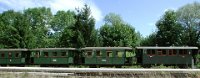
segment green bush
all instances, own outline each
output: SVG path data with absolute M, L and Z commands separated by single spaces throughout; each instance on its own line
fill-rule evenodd
M 144 68 L 140 65 L 133 65 L 131 66 L 122 66 L 122 68 Z
M 200 68 L 200 54 L 197 54 L 196 57 L 196 67 Z
M 152 64 L 151 68 L 180 68 L 176 66 L 164 66 L 163 64 L 159 65 L 155 65 L 157 64 L 153 65 Z

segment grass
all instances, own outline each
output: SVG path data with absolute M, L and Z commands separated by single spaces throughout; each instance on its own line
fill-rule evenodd
M 162 64 L 160 65 L 152 65 L 151 68 L 155 68 L 162 69 L 162 68 L 167 69 L 168 68 L 179 69 L 179 67 L 175 66 L 165 66 Z

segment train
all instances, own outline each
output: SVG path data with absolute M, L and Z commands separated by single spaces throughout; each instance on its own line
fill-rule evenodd
M 191 47 L 187 46 L 181 47 L 172 46 L 168 47 L 148 46 L 148 47 L 143 46 L 139 46 L 137 47 L 94 47 L 74 48 L 43 48 L 23 49 L 0 49 L 0 65 L 3 66 L 23 66 L 38 65 L 42 67 L 51 66 L 59 67 L 61 66 L 68 67 L 72 65 L 83 66 L 87 66 L 92 68 L 109 66 L 110 67 L 115 67 L 119 68 L 123 66 L 128 66 L 139 65 L 143 67 L 150 67 L 153 65 L 160 65 L 173 66 L 186 67 L 193 68 L 197 62 L 196 55 L 200 54 L 199 53 L 198 51 L 198 47 Z

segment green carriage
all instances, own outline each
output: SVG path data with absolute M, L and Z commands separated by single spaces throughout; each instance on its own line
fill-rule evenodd
M 30 57 L 26 55 L 29 53 L 27 51 L 29 50 L 25 49 L 0 49 L 0 65 L 25 65 L 26 63 L 27 57 Z
M 33 49 L 29 50 L 31 51 L 32 64 L 44 66 L 67 66 L 75 63 L 73 62 L 75 61 L 74 58 L 76 50 L 75 48 L 39 48 L 37 49 Z
M 82 48 L 81 51 L 83 52 L 84 58 L 84 64 L 87 65 L 96 67 L 97 66 L 119 66 L 131 64 L 132 60 L 131 62 L 132 57 L 126 57 L 126 53 L 128 52 L 132 52 L 133 49 L 129 47 L 84 47 L 86 48 Z
M 194 56 L 197 52 L 198 51 L 198 47 L 136 47 L 136 53 L 137 63 L 138 63 L 144 66 L 148 66 L 149 67 L 151 65 L 161 65 L 159 64 L 168 65 L 174 65 L 182 67 L 190 67 L 194 65 Z

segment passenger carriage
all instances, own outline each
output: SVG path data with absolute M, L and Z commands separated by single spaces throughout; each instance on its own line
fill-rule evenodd
M 142 65 L 145 66 L 158 65 L 162 64 L 165 65 L 174 65 L 182 67 L 190 67 L 194 65 L 194 60 L 195 60 L 194 56 L 197 52 L 198 51 L 198 47 L 136 47 L 136 53 L 137 63 Z
M 24 66 L 26 64 L 26 60 L 27 62 L 29 57 L 27 54 L 30 54 L 26 51 L 28 51 L 28 49 L 0 49 L 0 65 L 4 66 L 7 65 L 15 65 L 19 66 L 17 65 L 22 66 L 20 65 Z
M 36 65 L 47 66 L 67 66 L 75 63 L 74 62 L 75 60 L 76 62 L 75 57 L 76 48 L 39 48 L 37 49 L 30 49 L 31 53 L 32 64 Z
M 86 48 L 82 48 L 81 50 L 83 53 L 84 61 L 83 61 L 85 65 L 89 65 L 90 67 L 105 66 L 112 66 L 121 67 L 123 65 L 130 65 L 132 61 L 131 62 L 132 58 L 133 57 L 126 57 L 126 55 L 129 51 L 129 53 L 131 52 L 132 54 L 133 49 L 130 47 L 84 47 Z

